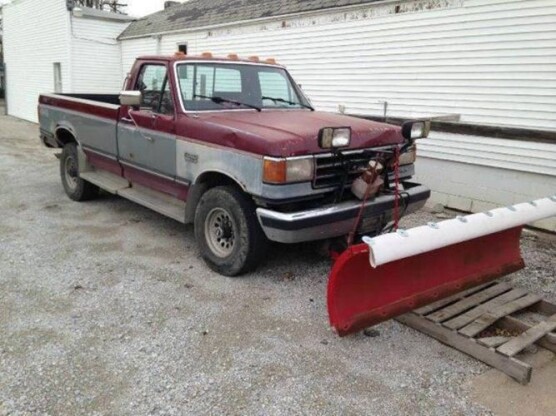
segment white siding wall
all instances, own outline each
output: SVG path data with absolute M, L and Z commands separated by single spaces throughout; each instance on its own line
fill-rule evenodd
M 541 129 L 556 129 L 556 0 L 418 0 L 403 3 L 396 14 L 396 3 L 378 4 L 339 13 L 330 13 L 234 27 L 163 36 L 161 50 L 164 54 L 176 51 L 176 42 L 189 41 L 190 54 L 208 50 L 220 54 L 234 52 L 244 56 L 255 55 L 275 57 L 289 68 L 319 109 L 337 111 L 339 103 L 345 105 L 350 113 L 383 115 L 383 101 L 388 101 L 388 115 L 408 117 L 461 113 L 463 122 L 517 126 Z M 123 41 L 124 49 L 133 48 L 132 41 Z
M 62 72 L 63 90 L 67 91 L 71 90 L 69 15 L 65 7 L 65 2 L 57 0 L 21 0 L 3 7 L 5 60 L 7 71 L 7 101 L 9 114 L 21 118 L 31 121 L 37 121 L 37 100 L 40 92 L 54 92 L 54 75 L 53 64 L 57 62 L 61 63 Z
M 418 148 L 419 157 L 416 168 L 417 174 L 416 179 L 434 190 L 429 205 L 440 204 L 463 211 L 478 212 L 501 206 L 513 204 L 556 194 L 556 144 L 549 144 L 452 134 L 443 132 L 433 132 L 429 139 L 419 141 Z M 536 223 L 535 226 L 556 232 L 556 217 Z
M 149 37 L 145 38 L 124 41 L 121 43 L 122 65 L 122 75 L 121 80 L 123 81 L 126 77 L 132 66 L 136 58 L 143 55 L 153 55 L 161 52 L 158 49 L 158 41 L 154 38 Z
M 117 38 L 130 22 L 122 22 L 104 19 L 90 18 L 78 18 L 72 17 L 72 92 L 78 93 L 82 92 L 97 93 L 118 93 L 123 85 L 120 77 L 122 61 L 120 46 Z

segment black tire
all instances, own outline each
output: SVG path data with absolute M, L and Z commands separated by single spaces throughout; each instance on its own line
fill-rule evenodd
M 200 200 L 196 209 L 194 223 L 195 235 L 202 257 L 211 269 L 225 276 L 234 277 L 252 271 L 263 259 L 268 245 L 268 241 L 257 220 L 254 203 L 243 193 L 232 185 L 213 188 L 204 193 Z
M 75 143 L 69 143 L 64 146 L 60 160 L 60 172 L 62 184 L 67 195 L 74 201 L 84 201 L 93 199 L 97 197 L 99 193 L 99 188 L 96 186 L 84 180 L 79 177 L 79 169 L 77 147 Z

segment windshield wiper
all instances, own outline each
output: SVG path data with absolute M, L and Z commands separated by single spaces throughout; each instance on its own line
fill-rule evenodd
M 295 102 L 280 98 L 265 96 L 260 97 L 264 100 L 266 99 L 274 102 L 278 102 L 285 103 L 291 105 L 298 105 L 302 107 L 310 109 L 311 111 L 315 111 L 315 110 L 312 106 L 299 102 Z
M 234 104 L 240 106 L 245 106 L 256 110 L 259 112 L 263 111 L 260 107 L 250 104 L 222 97 L 216 96 L 209 96 L 197 94 L 196 95 L 195 93 L 194 98 L 199 98 L 208 99 L 217 104 L 228 103 Z

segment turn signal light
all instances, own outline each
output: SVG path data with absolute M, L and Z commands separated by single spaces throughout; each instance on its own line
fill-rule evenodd
M 278 184 L 285 183 L 287 178 L 287 167 L 285 159 L 280 159 L 264 158 L 263 178 L 263 182 L 267 183 Z
M 202 58 L 206 58 L 208 59 L 213 58 L 213 54 L 210 52 L 203 52 L 201 55 Z
M 233 54 L 229 54 L 228 57 L 229 59 L 234 60 L 239 60 L 239 56 L 237 54 L 231 53 Z
M 314 176 L 314 158 L 311 156 L 303 156 L 299 157 L 283 158 L 264 157 L 263 176 L 263 182 L 271 184 L 277 184 L 294 183 L 311 181 Z
M 265 62 L 272 65 L 276 65 L 277 63 L 276 59 L 274 58 L 269 58 L 265 60 Z
M 260 61 L 259 57 L 257 56 L 250 56 L 248 59 L 249 61 L 258 62 Z

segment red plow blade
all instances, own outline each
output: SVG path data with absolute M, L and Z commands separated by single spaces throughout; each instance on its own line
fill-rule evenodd
M 335 262 L 329 279 L 327 298 L 330 322 L 340 336 L 344 336 L 408 312 L 464 290 L 493 280 L 521 269 L 525 266 L 520 251 L 520 238 L 522 226 L 520 226 L 397 260 L 374 268 L 369 264 L 369 248 L 367 244 L 361 244 L 350 247 Z

